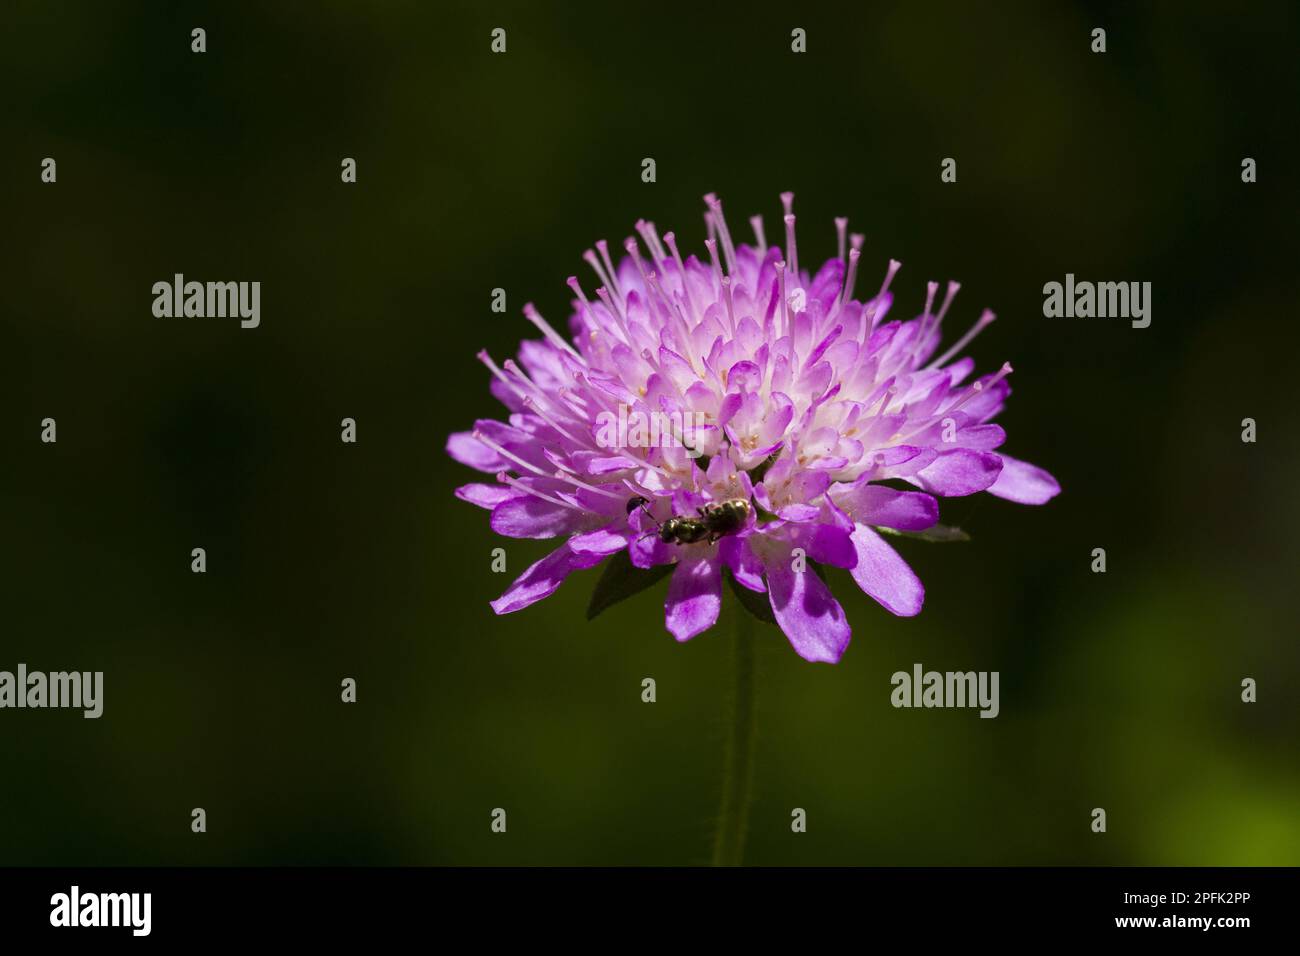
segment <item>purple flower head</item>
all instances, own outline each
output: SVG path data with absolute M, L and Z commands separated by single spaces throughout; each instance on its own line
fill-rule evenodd
M 845 614 L 813 565 L 844 567 L 865 592 L 896 616 L 919 614 L 925 594 L 921 582 L 880 532 L 925 532 L 938 522 L 938 499 L 984 492 L 1024 504 L 1043 504 L 1060 490 L 1047 471 L 999 452 L 1005 433 L 993 420 L 1009 395 L 1009 365 L 971 381 L 975 362 L 959 354 L 995 316 L 986 310 L 965 334 L 940 354 L 941 326 L 959 286 L 951 282 L 936 310 L 938 283 L 930 283 L 923 313 L 908 321 L 891 320 L 890 284 L 901 263 L 892 260 L 879 288 L 855 299 L 862 236 L 846 234 L 847 220 L 837 219 L 839 254 L 812 273 L 799 267 L 791 193 L 784 194 L 785 248 L 767 245 L 760 216 L 751 219 L 756 244 L 735 246 L 718 199 L 707 195 L 707 260 L 681 254 L 675 237 L 642 220 L 616 266 L 603 240 L 584 255 L 601 284 L 590 297 L 573 277 L 572 341 L 547 323 L 530 303 L 523 311 L 544 338 L 522 342 L 518 362 L 479 357 L 492 373 L 491 391 L 509 409 L 508 421 L 485 419 L 448 441 L 451 456 L 495 479 L 458 488 L 457 496 L 491 510 L 491 529 L 510 538 L 563 538 L 563 544 L 533 565 L 491 606 L 502 615 L 551 595 L 572 571 L 589 568 L 624 550 L 636 569 L 675 563 L 665 604 L 667 629 L 682 642 L 711 627 L 719 616 L 724 568 L 739 586 L 767 597 L 773 616 L 797 652 L 807 660 L 837 662 L 851 639 Z M 918 490 L 900 490 L 883 483 L 891 478 Z

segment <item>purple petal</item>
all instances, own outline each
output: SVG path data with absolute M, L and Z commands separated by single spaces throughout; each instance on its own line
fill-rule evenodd
M 831 483 L 829 475 L 822 471 L 801 471 L 794 476 L 789 483 L 788 494 L 794 499 L 805 502 L 812 501 L 821 496 L 827 489 Z
M 996 480 L 988 489 L 991 494 L 1018 503 L 1036 505 L 1045 503 L 1060 492 L 1060 487 L 1056 479 L 1043 469 L 1029 463 L 1004 455 L 1000 455 L 1004 467 Z
M 723 426 L 727 425 L 743 406 L 747 394 L 736 391 L 731 391 L 723 398 L 718 415 L 718 423 Z
M 822 306 L 824 313 L 828 312 L 840 290 L 840 285 L 845 272 L 845 264 L 843 260 L 836 258 L 826 261 L 813 279 L 808 294 L 810 300 L 817 300 Z
M 600 555 L 574 555 L 567 542 L 528 568 L 506 591 L 500 598 L 490 604 L 498 615 L 514 612 L 553 594 L 571 571 L 592 567 L 604 559 Z
M 939 510 L 937 501 L 927 493 L 895 490 L 886 486 L 861 483 L 833 493 L 834 500 L 843 508 L 847 509 L 856 522 L 866 525 L 887 527 L 899 530 L 924 530 L 933 526 L 938 520 Z
M 455 490 L 456 496 L 468 502 L 487 509 L 492 509 L 502 502 L 511 498 L 519 496 L 520 492 L 508 486 L 478 483 L 472 483 L 460 487 Z
M 939 454 L 932 448 L 924 448 L 913 446 L 893 446 L 875 453 L 877 457 L 883 459 L 871 475 L 876 479 L 901 478 L 908 480 L 918 472 L 934 462 Z
M 619 533 L 608 527 L 574 536 L 569 540 L 569 547 L 575 554 L 605 557 L 626 547 L 628 540 L 628 533 Z
M 817 518 L 821 511 L 820 506 L 802 503 L 793 503 L 779 508 L 775 513 L 787 521 L 800 522 L 807 522 Z
M 746 538 L 731 536 L 723 537 L 719 545 L 720 557 L 731 571 L 734 579 L 739 583 L 750 590 L 762 593 L 767 590 L 763 580 L 763 566 L 761 560 L 750 546 Z
M 922 608 L 925 588 L 910 567 L 873 529 L 858 524 L 853 533 L 852 539 L 857 551 L 857 563 L 851 570 L 851 574 L 862 590 L 891 612 L 899 616 L 915 616 Z
M 454 460 L 477 470 L 494 474 L 514 465 L 474 437 L 473 432 L 459 432 L 449 436 L 446 448 L 447 452 Z
M 522 412 L 525 408 L 522 399 L 516 394 L 502 381 L 493 377 L 489 384 L 489 392 L 512 412 Z
M 922 488 L 934 494 L 949 497 L 969 495 L 987 489 L 995 482 L 1002 467 L 1002 460 L 1000 456 L 991 452 L 958 449 L 942 453 L 929 465 L 918 472 L 915 476 Z
M 492 530 L 507 537 L 524 538 L 549 538 L 572 532 L 583 517 L 580 513 L 571 508 L 559 505 L 531 495 L 525 494 L 502 502 L 493 509 L 490 523 Z
M 712 626 L 717 621 L 721 604 L 721 562 L 713 554 L 680 561 L 673 574 L 665 604 L 666 627 L 678 641 L 686 641 Z
M 622 470 L 638 467 L 641 463 L 626 456 L 611 456 L 591 459 L 587 464 L 587 471 L 589 475 L 601 476 Z
M 979 424 L 961 428 L 956 435 L 957 441 L 962 447 L 978 450 L 994 450 L 1006 441 L 1005 431 L 1001 426 L 994 424 Z
M 777 392 L 772 394 L 771 401 L 773 409 L 768 411 L 761 424 L 758 434 L 760 441 L 765 444 L 779 444 L 794 415 L 794 406 L 792 400 L 783 393 Z
M 644 569 L 674 562 L 677 558 L 675 546 L 664 543 L 652 529 L 641 535 L 629 544 L 629 558 L 634 567 Z
M 851 632 L 843 611 L 820 578 L 811 568 L 799 572 L 792 570 L 790 556 L 786 554 L 768 562 L 766 566 L 770 603 L 779 625 L 798 654 L 805 660 L 834 663 L 839 660 L 850 640 Z
M 856 562 L 856 550 L 848 530 L 831 524 L 819 524 L 811 534 L 807 554 L 818 563 L 843 568 L 852 568 Z
M 986 387 L 978 394 L 963 403 L 962 410 L 975 421 L 985 422 L 991 419 L 1000 411 L 1005 400 L 1011 391 L 1009 383 L 1005 378 L 990 387 Z M 981 381 L 987 381 L 987 375 Z

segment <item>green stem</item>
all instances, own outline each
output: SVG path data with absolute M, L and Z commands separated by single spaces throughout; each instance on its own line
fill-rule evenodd
M 756 736 L 755 674 L 753 618 L 744 608 L 735 607 L 734 672 L 735 683 L 731 725 L 723 779 L 722 797 L 712 861 L 714 866 L 738 866 L 742 862 L 752 784 L 754 747 Z

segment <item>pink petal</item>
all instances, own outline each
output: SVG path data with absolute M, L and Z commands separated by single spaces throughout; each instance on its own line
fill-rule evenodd
M 524 538 L 549 538 L 572 532 L 582 519 L 582 514 L 572 509 L 526 494 L 500 502 L 493 510 L 490 523 L 492 530 L 507 537 Z
M 569 547 L 575 554 L 605 557 L 622 549 L 627 545 L 628 539 L 627 533 L 619 533 L 609 528 L 604 528 L 597 530 L 573 536 L 569 541 Z
M 856 562 L 856 552 L 848 529 L 824 523 L 816 526 L 810 537 L 807 552 L 812 559 L 821 564 L 844 568 L 852 568 Z
M 1001 426 L 994 424 L 978 424 L 964 427 L 959 430 L 956 435 L 957 443 L 964 447 L 969 449 L 989 451 L 995 449 L 1005 442 L 1006 438 L 1005 431 Z
M 673 574 L 665 604 L 666 627 L 678 641 L 686 641 L 712 626 L 717 621 L 721 604 L 721 562 L 713 554 L 681 560 Z
M 641 463 L 628 456 L 614 456 L 594 458 L 587 463 L 587 472 L 592 475 L 601 476 L 622 470 L 638 467 Z
M 989 452 L 958 449 L 942 453 L 929 465 L 920 471 L 915 476 L 921 487 L 932 493 L 949 497 L 963 496 L 985 490 L 994 484 L 1002 467 L 1002 461 L 999 455 Z
M 938 520 L 939 510 L 937 501 L 928 493 L 901 491 L 885 486 L 861 483 L 833 492 L 832 497 L 839 506 L 848 510 L 855 521 L 865 525 L 886 527 L 901 530 L 924 530 L 933 526 Z
M 474 437 L 472 432 L 459 432 L 449 436 L 446 449 L 451 458 L 463 464 L 478 470 L 494 474 L 514 465 Z
M 820 506 L 803 503 L 792 503 L 777 509 L 776 514 L 787 521 L 798 522 L 808 522 L 818 517 L 821 511 Z
M 768 562 L 766 566 L 770 603 L 778 623 L 797 653 L 806 660 L 837 663 L 850 641 L 851 630 L 841 608 L 820 578 L 810 567 L 800 572 L 792 570 L 790 557 L 786 554 Z
M 492 609 L 499 615 L 514 612 L 553 594 L 571 571 L 592 567 L 602 561 L 604 556 L 590 555 L 574 555 L 567 542 L 528 568 L 498 600 L 491 602 Z
M 851 536 L 857 551 L 857 562 L 850 572 L 862 590 L 891 612 L 899 616 L 915 616 L 922 608 L 924 597 L 924 587 L 909 565 L 871 528 L 858 524 Z
M 644 569 L 674 562 L 677 558 L 675 545 L 664 544 L 652 528 L 643 534 L 629 544 L 629 557 L 634 567 Z
M 455 490 L 456 496 L 468 502 L 490 510 L 502 502 L 511 498 L 520 496 L 520 492 L 508 486 L 478 483 L 472 483 L 460 487 Z
M 1003 465 L 1002 470 L 994 484 L 987 489 L 991 494 L 1018 503 L 1036 505 L 1045 503 L 1060 492 L 1060 487 L 1055 478 L 1043 469 L 1029 463 L 1004 455 L 1000 455 Z
M 730 570 L 736 582 L 753 591 L 762 593 L 767 589 L 763 581 L 763 564 L 750 546 L 746 538 L 728 536 L 723 538 L 719 544 L 719 555 Z

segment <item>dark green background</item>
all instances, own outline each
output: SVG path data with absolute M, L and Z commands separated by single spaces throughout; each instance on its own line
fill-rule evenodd
M 898 310 L 916 314 L 928 279 L 962 281 L 950 335 L 990 306 L 1001 316 L 973 348 L 983 368 L 1014 362 L 1007 450 L 1051 469 L 1065 491 L 1042 509 L 982 497 L 948 502 L 944 516 L 974 533 L 970 545 L 901 547 L 928 587 L 922 616 L 896 620 L 833 571 L 855 638 L 839 667 L 805 664 L 776 631 L 761 634 L 758 765 L 748 861 L 765 864 L 1294 864 L 1300 862 L 1296 617 L 1296 189 L 1297 13 L 1293 5 L 856 4 L 849 8 L 596 5 L 6 3 L 0 18 L 5 252 L 0 359 L 1 668 L 104 670 L 107 711 L 97 722 L 66 711 L 0 711 L 0 863 L 675 864 L 707 861 L 724 739 L 731 621 L 683 646 L 662 630 L 662 585 L 586 624 L 583 611 L 597 572 L 575 575 L 554 599 L 501 619 L 487 605 L 548 544 L 495 540 L 483 513 L 451 496 L 473 473 L 444 457 L 446 434 L 498 413 L 477 348 L 504 359 L 532 329 L 518 313 L 526 300 L 562 323 L 582 250 L 649 217 L 702 254 L 702 194 L 718 191 L 739 234 L 754 211 L 778 234 L 779 191 L 795 190 L 804 262 L 834 254 L 833 215 L 866 233 L 864 285 L 899 257 Z M 891 709 L 889 675 L 918 661 L 933 668 L 1000 670 L 1002 714 Z M 261 280 L 262 328 L 242 331 L 234 320 L 154 319 L 150 286 L 178 271 L 198 280 Z M 1153 282 L 1153 324 L 1043 318 L 1041 285 L 1065 276 Z M 490 549 L 505 544 L 511 574 L 490 573 Z M 341 417 L 358 419 L 359 444 L 339 443 Z M 1092 27 L 1108 28 L 1109 53 L 1088 52 Z M 58 159 L 58 185 L 39 183 L 42 157 Z M 358 159 L 359 184 L 339 183 L 343 156 Z M 339 703 L 344 676 L 359 680 L 359 704 Z M 508 809 L 508 835 L 489 832 L 491 808 Z M 939 161 L 957 158 L 959 183 L 940 184 Z M 38 441 L 43 417 L 58 419 L 58 445 Z M 508 54 L 488 52 L 494 26 L 508 29 Z M 1092 548 L 1107 548 L 1109 573 L 1089 573 Z M 1241 157 L 1259 161 L 1259 183 L 1240 182 Z M 194 546 L 208 549 L 208 574 L 189 573 Z M 207 28 L 208 53 L 190 53 L 191 27 Z M 496 286 L 508 289 L 509 315 L 488 311 Z M 808 810 L 808 833 L 790 833 L 791 807 Z M 1244 676 L 1259 680 L 1259 703 L 1239 701 Z M 794 26 L 808 30 L 807 55 L 789 52 Z M 1109 833 L 1089 832 L 1095 806 L 1108 809 Z M 643 677 L 658 680 L 658 703 L 640 703 Z M 1245 416 L 1259 421 L 1258 444 L 1240 442 Z M 209 832 L 189 832 L 195 806 L 208 810 Z M 658 182 L 640 182 L 644 156 L 657 159 Z

